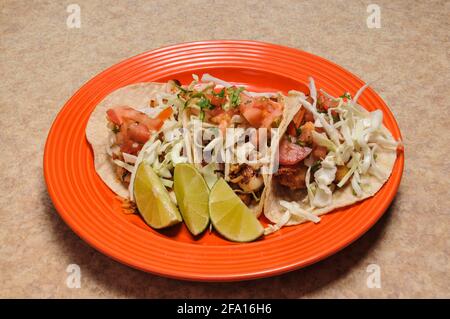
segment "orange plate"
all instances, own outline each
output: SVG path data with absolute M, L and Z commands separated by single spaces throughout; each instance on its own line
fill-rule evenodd
M 164 231 L 156 231 L 147 226 L 139 216 L 122 214 L 118 200 L 97 175 L 94 169 L 92 151 L 85 137 L 85 130 L 90 113 L 106 95 L 119 88 L 133 83 L 150 81 L 162 82 L 175 78 L 185 83 L 190 82 L 192 73 L 201 74 L 205 72 L 226 80 L 250 86 L 253 90 L 264 91 L 268 90 L 286 92 L 291 89 L 304 89 L 310 75 L 314 78 L 317 86 L 336 96 L 340 95 L 347 91 L 353 94 L 364 84 L 359 78 L 335 64 L 309 53 L 286 47 L 254 41 L 205 41 L 179 44 L 147 52 L 126 60 L 99 74 L 82 87 L 63 107 L 53 124 L 46 143 L 44 158 L 44 173 L 49 193 L 57 210 L 64 220 L 81 238 L 100 251 L 118 261 L 141 270 L 173 278 L 206 281 L 232 281 L 259 278 L 275 275 L 309 265 L 335 253 L 355 240 L 368 230 L 383 214 L 395 196 L 401 179 L 404 162 L 403 153 L 399 154 L 391 177 L 380 191 L 372 198 L 337 212 L 324 216 L 319 224 L 310 223 L 284 228 L 280 231 L 252 243 L 235 243 L 227 241 L 216 234 L 207 232 L 198 238 L 193 238 L 183 224 Z M 378 108 L 384 112 L 384 123 L 397 139 L 402 137 L 396 122 L 386 103 L 369 87 L 358 101 L 370 110 Z

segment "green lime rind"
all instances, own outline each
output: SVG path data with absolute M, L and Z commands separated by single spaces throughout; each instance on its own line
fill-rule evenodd
M 138 168 L 136 173 L 134 185 L 134 195 L 136 204 L 139 211 L 145 222 L 153 228 L 159 229 L 171 226 L 181 222 L 182 218 L 177 207 L 170 197 L 169 193 L 158 176 L 154 171 L 151 166 L 145 163 L 141 163 Z
M 177 203 L 186 225 L 189 231 L 196 236 L 203 232 L 209 224 L 209 208 L 208 204 L 209 200 L 209 188 L 203 177 L 197 169 L 191 164 L 182 163 L 175 166 L 174 175 L 174 191 L 177 199 Z
M 209 198 L 209 210 L 211 222 L 216 230 L 223 236 L 231 241 L 240 242 L 248 242 L 258 239 L 263 233 L 264 229 L 256 217 L 234 192 L 228 184 L 221 177 L 214 185 L 211 190 Z

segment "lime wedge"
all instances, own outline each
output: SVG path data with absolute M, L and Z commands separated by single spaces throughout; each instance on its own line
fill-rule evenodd
M 179 164 L 175 166 L 174 177 L 174 190 L 177 200 L 177 202 L 185 223 L 189 230 L 193 235 L 197 235 L 204 231 L 209 223 L 208 201 L 209 197 L 209 189 L 204 179 L 197 169 L 192 164 Z
M 222 177 L 215 184 L 211 190 L 209 198 L 209 207 L 210 217 L 213 225 L 218 232 L 226 238 L 233 241 L 242 242 L 247 242 L 255 240 L 263 234 L 263 227 L 255 216 L 234 192 Z
M 134 187 L 134 194 L 136 203 L 139 211 L 147 224 L 156 229 L 160 229 L 166 227 L 176 224 L 182 221 L 182 219 L 178 209 L 175 204 L 171 199 L 169 194 L 159 178 L 154 171 L 151 166 L 145 163 L 141 163 L 138 168 L 136 173 Z

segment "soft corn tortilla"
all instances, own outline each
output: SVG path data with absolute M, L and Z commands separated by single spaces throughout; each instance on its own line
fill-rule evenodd
M 139 83 L 123 87 L 111 93 L 98 104 L 92 113 L 89 119 L 86 130 L 86 138 L 91 145 L 94 155 L 94 163 L 96 172 L 110 189 L 121 197 L 125 198 L 129 198 L 129 192 L 127 188 L 121 181 L 117 179 L 115 171 L 116 166 L 107 152 L 107 148 L 110 144 L 111 130 L 107 128 L 107 124 L 106 111 L 111 108 L 119 106 L 128 106 L 138 110 L 148 106 L 151 99 L 156 99 L 156 94 L 165 92 L 166 84 L 156 83 Z
M 328 213 L 336 209 L 350 205 L 363 200 L 372 196 L 378 192 L 389 177 L 391 175 L 396 158 L 396 151 L 382 148 L 379 148 L 377 152 L 377 164 L 384 175 L 383 180 L 368 174 L 362 175 L 360 177 L 368 180 L 368 187 L 363 189 L 363 194 L 360 198 L 354 194 L 350 183 L 348 183 L 340 189 L 334 191 L 331 205 L 320 208 L 314 208 L 311 212 L 318 216 Z M 274 176 L 270 174 L 266 186 L 266 197 L 264 205 L 264 214 L 271 222 L 275 223 L 279 222 L 286 209 L 279 204 L 279 200 L 293 201 L 299 204 L 301 208 L 306 209 L 310 206 L 301 201 L 308 195 L 306 189 L 293 191 L 288 188 L 278 184 Z M 285 107 L 286 107 L 284 119 L 280 125 L 280 137 L 286 132 L 288 126 L 300 107 L 295 98 L 287 97 Z M 286 225 L 294 225 L 309 221 L 304 218 L 292 215 Z

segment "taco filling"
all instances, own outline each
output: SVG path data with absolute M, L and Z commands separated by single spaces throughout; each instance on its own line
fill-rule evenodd
M 311 78 L 309 97 L 300 92 L 291 91 L 290 96 L 295 100 L 297 105 L 286 118 L 284 134 L 280 140 L 279 149 L 279 167 L 272 177 L 270 194 L 265 206 L 265 214 L 276 225 L 270 225 L 266 230 L 266 234 L 276 231 L 285 225 L 297 224 L 306 221 L 320 222 L 319 215 L 374 195 L 390 175 L 396 156 L 396 149 L 399 144 L 382 124 L 384 114 L 379 110 L 370 112 L 358 105 L 357 100 L 365 86 L 352 98 L 348 92 L 336 98 L 323 91 L 316 92 L 314 82 Z
M 262 209 L 264 189 L 265 185 L 262 168 L 264 165 L 269 166 L 270 158 L 264 152 L 270 147 L 271 141 L 270 128 L 276 128 L 280 125 L 284 110 L 282 95 L 273 93 L 256 93 L 246 91 L 245 87 L 235 86 L 206 74 L 200 79 L 194 75 L 194 80 L 190 85 L 184 86 L 174 83 L 179 90 L 178 97 L 185 107 L 188 115 L 194 149 L 194 161 L 202 172 L 208 171 L 213 172 L 217 178 L 223 177 L 234 191 L 246 205 L 252 208 L 257 215 Z M 258 140 L 258 129 L 267 131 L 267 138 L 264 142 Z M 209 161 L 205 161 L 205 152 L 210 154 Z M 263 150 L 258 149 L 263 145 Z M 194 129 L 200 127 L 200 131 Z

